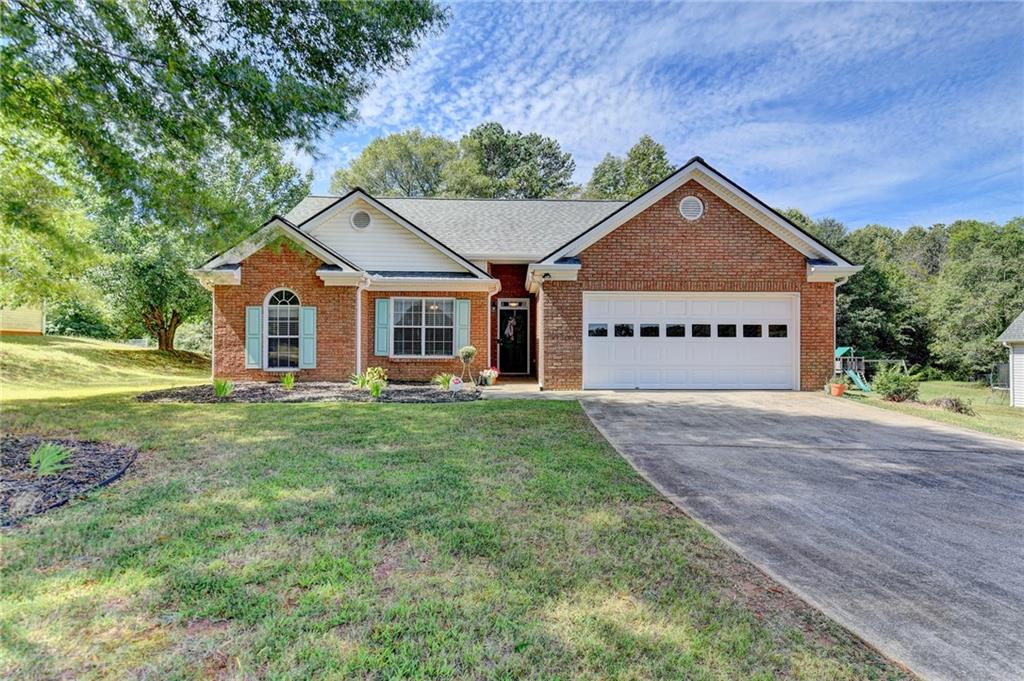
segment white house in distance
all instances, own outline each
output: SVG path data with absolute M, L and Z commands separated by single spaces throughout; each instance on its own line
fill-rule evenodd
M 1024 407 L 1024 312 L 1022 312 L 996 340 L 1008 348 L 1009 352 L 1009 382 L 1010 404 L 1017 407 Z
M 21 307 L 7 309 L 0 307 L 0 333 L 31 335 L 43 335 L 45 328 L 45 313 L 42 306 L 23 306 Z

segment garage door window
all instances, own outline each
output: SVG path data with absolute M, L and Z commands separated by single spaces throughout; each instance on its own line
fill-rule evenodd
M 768 324 L 768 336 L 771 338 L 786 338 L 788 335 L 788 325 L 784 324 Z
M 717 327 L 717 336 L 720 338 L 735 338 L 737 334 L 737 328 L 735 324 L 719 324 Z
M 660 337 L 660 324 L 640 324 L 640 337 Z
M 692 324 L 692 336 L 695 338 L 711 338 L 711 324 Z
M 634 328 L 633 324 L 615 324 L 615 337 L 634 337 Z
M 743 324 L 743 338 L 758 338 L 762 337 L 762 325 L 758 324 Z
M 666 324 L 666 337 L 686 337 L 686 328 L 685 324 Z
M 608 329 L 607 324 L 588 324 L 588 337 L 608 337 Z

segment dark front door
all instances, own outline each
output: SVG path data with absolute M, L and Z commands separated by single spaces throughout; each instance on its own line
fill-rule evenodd
M 524 307 L 516 308 L 500 308 L 498 319 L 498 369 L 503 374 L 529 374 L 529 354 L 528 310 Z

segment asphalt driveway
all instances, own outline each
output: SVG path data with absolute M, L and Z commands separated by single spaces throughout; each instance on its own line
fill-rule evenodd
M 892 658 L 925 677 L 936 679 L 1024 679 L 1024 445 L 818 394 L 777 392 L 620 392 L 586 396 L 581 400 L 588 414 L 617 450 L 669 498 L 778 580 Z

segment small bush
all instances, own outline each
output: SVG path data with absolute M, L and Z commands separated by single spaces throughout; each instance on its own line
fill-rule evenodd
M 215 378 L 213 382 L 214 391 L 216 398 L 226 398 L 233 392 L 234 386 L 233 382 L 227 379 Z
M 441 373 L 433 376 L 431 383 L 446 391 L 450 389 L 451 382 L 454 377 L 454 375 L 450 373 Z
M 377 382 L 382 382 L 386 385 L 388 378 L 386 370 L 382 367 L 368 367 L 364 372 L 357 374 L 352 374 L 350 378 L 350 383 L 360 389 L 370 389 L 372 383 Z
M 29 468 L 35 472 L 37 477 L 45 477 L 57 474 L 71 466 L 67 461 L 73 451 L 69 448 L 60 444 L 44 442 L 40 444 L 29 454 Z
M 944 396 L 930 400 L 925 404 L 938 407 L 956 413 L 971 416 L 976 416 L 976 412 L 973 408 L 971 400 L 961 398 L 954 396 Z
M 376 380 L 370 382 L 369 387 L 370 395 L 375 399 L 379 399 L 383 391 L 386 386 L 386 381 Z
M 203 321 L 183 324 L 178 328 L 174 342 L 174 349 L 183 350 L 202 354 L 210 356 L 212 348 L 212 322 L 208 319 Z
M 872 388 L 886 400 L 895 402 L 916 401 L 919 393 L 918 382 L 912 377 L 902 372 L 899 368 L 893 367 L 877 373 L 872 382 Z
M 478 352 L 476 348 L 472 345 L 468 345 L 458 349 L 458 356 L 461 361 L 466 364 L 470 363 L 476 356 Z
M 289 391 L 294 388 L 295 381 L 295 377 L 293 373 L 290 372 L 285 374 L 281 378 L 281 385 L 284 390 Z
M 98 306 L 86 301 L 73 300 L 58 302 L 48 306 L 46 312 L 46 325 L 47 333 L 53 335 L 87 337 L 103 339 L 113 339 L 116 334 L 105 312 Z

